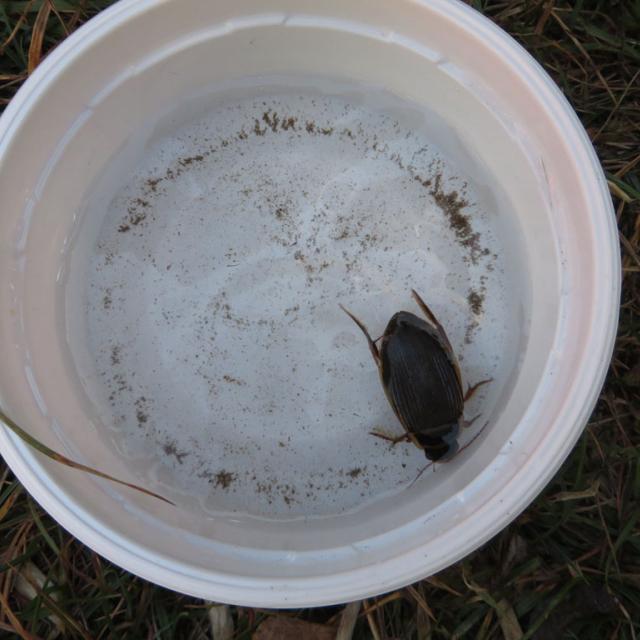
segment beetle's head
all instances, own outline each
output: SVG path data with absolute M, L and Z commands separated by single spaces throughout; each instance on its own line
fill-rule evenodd
M 458 451 L 458 445 L 456 441 L 450 444 L 442 440 L 440 442 L 434 445 L 425 446 L 423 450 L 427 459 L 431 461 L 438 461 L 445 462 L 452 459 Z
M 421 445 L 428 460 L 433 461 L 447 461 L 453 458 L 456 454 L 459 448 L 457 440 L 459 429 L 459 423 L 454 423 L 447 426 L 446 433 L 440 436 L 429 436 L 421 434 L 415 434 L 416 439 Z

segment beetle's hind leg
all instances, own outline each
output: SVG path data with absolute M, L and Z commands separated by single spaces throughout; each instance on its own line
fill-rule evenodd
M 372 339 L 365 325 L 353 314 L 349 311 L 341 304 L 339 304 L 340 308 L 350 317 L 361 330 L 365 336 L 371 353 L 377 366 L 379 367 L 381 361 L 378 349 L 375 343 L 380 339 L 379 337 L 376 341 L 372 340 Z
M 414 289 L 411 289 L 412 296 L 427 318 L 436 330 L 443 344 L 449 351 L 452 355 L 454 354 L 453 349 L 444 329 L 435 316 L 424 301 Z
M 467 390 L 462 401 L 466 403 L 475 393 L 480 387 L 493 381 L 494 379 L 490 378 L 481 381 L 472 386 L 468 386 Z M 478 414 L 470 420 L 466 420 L 462 416 L 461 425 L 463 429 L 469 428 L 482 414 Z
M 470 446 L 483 432 L 490 422 L 487 421 L 478 431 L 471 439 L 471 440 L 457 450 L 454 456 L 455 457 Z M 480 416 L 476 416 L 472 421 L 473 422 Z M 468 424 L 464 426 L 468 426 L 472 423 L 468 423 Z
M 439 329 L 443 329 L 433 313 L 429 308 L 424 301 L 416 291 L 413 288 L 411 291 L 412 296 L 423 312 L 427 318 Z

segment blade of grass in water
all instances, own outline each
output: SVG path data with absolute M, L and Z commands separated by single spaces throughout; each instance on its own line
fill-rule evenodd
M 128 487 L 158 499 L 175 506 L 174 503 L 158 494 L 139 486 L 116 478 L 110 475 L 82 464 L 74 461 L 51 449 L 36 439 L 24 430 L 4 413 L 0 409 L 0 420 L 12 431 L 25 442 L 32 447 L 49 458 L 69 467 L 83 471 L 91 474 Z

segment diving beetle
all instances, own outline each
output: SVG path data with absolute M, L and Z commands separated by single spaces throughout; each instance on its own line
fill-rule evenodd
M 403 435 L 394 438 L 374 431 L 370 434 L 395 443 L 406 440 L 423 450 L 427 459 L 434 461 L 451 459 L 459 450 L 457 439 L 461 425 L 468 428 L 479 416 L 467 422 L 463 416 L 464 404 L 480 386 L 489 383 L 492 379 L 483 380 L 472 386 L 464 394 L 459 363 L 444 329 L 416 291 L 412 289 L 412 296 L 425 315 L 426 320 L 406 311 L 399 311 L 391 317 L 382 336 L 373 341 L 364 324 L 341 304 L 342 310 L 352 319 L 365 335 L 370 350 L 379 372 L 385 394 L 394 412 L 405 431 Z

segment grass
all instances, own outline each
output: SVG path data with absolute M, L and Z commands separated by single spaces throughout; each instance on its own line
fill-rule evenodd
M 569 459 L 543 493 L 515 522 L 478 551 L 436 576 L 399 591 L 364 602 L 352 637 L 382 639 L 524 638 L 534 640 L 562 638 L 593 639 L 640 637 L 640 280 L 640 0 L 516 0 L 504 1 L 476 0 L 469 3 L 508 31 L 547 69 L 573 105 L 593 141 L 609 182 L 619 226 L 623 265 L 623 290 L 618 338 L 607 380 L 587 429 Z M 210 638 L 209 604 L 156 587 L 108 563 L 68 535 L 26 493 L 5 466 L 0 465 L 0 635 L 48 638 L 60 633 L 64 638 Z M 6 105 L 32 69 L 59 42 L 89 17 L 111 3 L 107 0 L 1 0 L 0 5 L 0 105 Z M 231 607 L 237 639 L 250 638 L 260 622 L 276 612 Z M 322 623 L 336 619 L 343 606 L 286 612 L 291 618 Z

